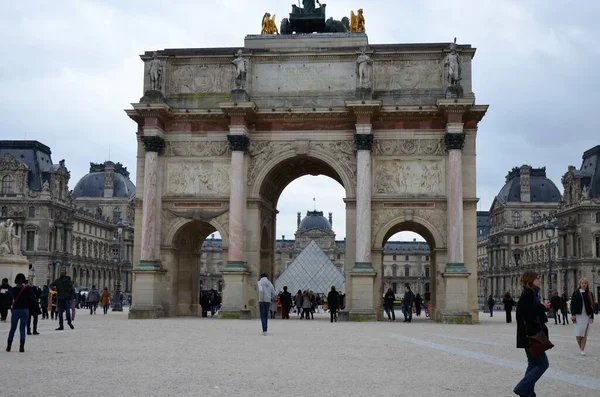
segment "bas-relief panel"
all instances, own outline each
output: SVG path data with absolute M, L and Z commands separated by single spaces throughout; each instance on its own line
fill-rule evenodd
M 165 155 L 170 156 L 197 157 L 220 157 L 229 155 L 229 145 L 227 141 L 208 142 L 204 141 L 166 141 Z
M 385 155 L 389 156 L 396 155 L 445 155 L 445 147 L 443 138 L 437 139 L 375 139 L 373 146 L 375 155 Z
M 374 61 L 375 90 L 385 91 L 407 89 L 422 89 L 443 88 L 443 62 L 440 60 L 405 60 L 403 61 Z
M 167 187 L 166 191 L 168 195 L 225 195 L 230 193 L 230 187 L 229 164 L 223 164 L 206 161 L 202 162 L 176 162 L 168 163 L 167 168 Z
M 374 168 L 375 172 L 374 184 L 375 194 L 421 195 L 443 195 L 445 191 L 444 165 L 443 161 L 430 161 L 422 160 L 414 161 L 392 160 L 377 160 Z
M 173 65 L 170 69 L 170 77 L 168 87 L 168 94 L 174 94 L 212 93 L 229 93 L 233 87 L 233 65 Z
M 355 88 L 355 72 L 356 64 L 353 62 L 338 62 L 332 63 L 310 62 L 299 62 L 295 63 L 271 64 L 257 64 L 253 65 L 252 87 L 252 92 L 286 92 L 309 91 L 333 92 L 338 91 L 353 91 Z

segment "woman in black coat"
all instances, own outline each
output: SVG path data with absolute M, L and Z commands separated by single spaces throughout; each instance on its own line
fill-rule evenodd
M 549 364 L 547 356 L 545 352 L 536 357 L 532 355 L 528 343 L 527 336 L 532 336 L 542 331 L 548 336 L 548 330 L 545 324 L 547 321 L 546 312 L 550 306 L 549 302 L 542 304 L 539 297 L 539 289 L 540 281 L 536 272 L 532 271 L 526 271 L 521 278 L 521 283 L 523 286 L 523 291 L 518 301 L 516 314 L 517 328 L 517 348 L 524 348 L 528 362 L 528 366 L 525 374 L 523 378 L 514 388 L 514 393 L 523 397 L 535 395 L 534 389 L 536 383 L 548 368 Z
M 506 292 L 504 296 L 503 302 L 505 311 L 506 313 L 506 322 L 511 324 L 512 320 L 512 310 L 515 304 L 514 300 L 509 292 Z

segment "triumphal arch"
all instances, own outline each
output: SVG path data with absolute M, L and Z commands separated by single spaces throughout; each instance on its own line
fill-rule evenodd
M 476 131 L 488 107 L 476 104 L 471 83 L 471 66 L 476 49 L 463 44 L 370 44 L 365 33 L 247 35 L 243 48 L 166 49 L 141 55 L 145 65 L 144 96 L 126 112 L 138 125 L 137 203 L 134 270 L 132 318 L 153 318 L 165 316 L 194 316 L 199 314 L 199 261 L 201 244 L 210 233 L 219 232 L 223 240 L 223 318 L 252 318 L 257 312 L 257 277 L 263 272 L 273 275 L 278 199 L 284 188 L 295 179 L 308 174 L 329 176 L 346 188 L 346 318 L 353 320 L 377 319 L 382 310 L 382 247 L 390 236 L 402 230 L 420 233 L 431 247 L 433 317 L 441 322 L 466 323 L 477 320 L 476 228 Z

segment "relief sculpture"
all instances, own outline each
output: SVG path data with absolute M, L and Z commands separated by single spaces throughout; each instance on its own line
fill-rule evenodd
M 166 141 L 165 154 L 169 156 L 198 157 L 214 157 L 229 156 L 229 145 L 227 141 L 212 142 L 198 141 Z
M 440 195 L 445 192 L 444 186 L 443 169 L 442 163 L 437 161 L 377 161 L 375 169 L 375 194 L 393 194 L 408 195 L 419 194 Z
M 443 76 L 444 76 L 442 63 L 438 60 L 409 60 L 407 61 L 380 61 L 375 66 L 375 84 L 376 90 L 382 90 L 387 91 L 391 90 L 444 88 Z
M 337 141 L 335 142 L 316 142 L 315 146 L 324 150 L 334 157 L 336 161 L 347 173 L 351 180 L 356 180 L 357 174 L 357 164 L 354 143 L 350 141 Z
M 196 163 L 169 163 L 167 169 L 167 194 L 174 195 L 191 195 L 214 194 L 229 194 L 230 190 L 230 181 L 228 165 L 205 162 L 200 162 Z
M 231 78 L 234 69 L 233 65 L 182 65 L 180 66 L 174 66 L 171 75 L 169 93 L 175 94 L 212 93 L 222 93 L 229 92 L 233 87 L 233 82 Z
M 289 150 L 293 148 L 293 142 L 282 142 L 260 141 L 251 141 L 248 150 L 249 158 L 247 184 L 250 186 L 255 179 L 259 171 L 266 162 L 273 158 L 275 154 Z
M 386 155 L 390 156 L 397 155 L 410 155 L 414 154 L 421 155 L 445 155 L 445 146 L 442 138 L 438 139 L 408 139 L 386 140 L 374 140 L 374 155 Z

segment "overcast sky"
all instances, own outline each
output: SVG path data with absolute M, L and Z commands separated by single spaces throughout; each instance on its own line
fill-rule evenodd
M 142 63 L 138 56 L 146 50 L 189 47 L 242 47 L 245 34 L 259 33 L 261 19 L 265 11 L 276 14 L 278 21 L 290 11 L 292 0 L 160 1 L 156 0 L 68 1 L 27 0 L 3 2 L 0 18 L 1 56 L 0 139 L 36 139 L 51 147 L 54 162 L 64 158 L 71 173 L 71 188 L 89 170 L 89 161 L 102 162 L 109 158 L 127 165 L 135 181 L 136 125 L 122 112 L 142 96 Z M 560 177 L 571 163 L 579 168 L 583 151 L 600 143 L 598 123 L 592 118 L 599 112 L 597 97 L 600 92 L 600 27 L 600 0 L 563 1 L 502 0 L 428 0 L 410 1 L 386 0 L 352 1 L 332 0 L 327 3 L 328 16 L 339 19 L 360 7 L 364 8 L 367 33 L 371 44 L 433 42 L 450 42 L 456 35 L 459 43 L 469 43 L 478 49 L 473 64 L 473 87 L 478 103 L 491 105 L 478 131 L 477 187 L 481 210 L 487 210 L 503 183 L 508 169 L 526 163 L 536 167 L 547 166 L 548 174 L 561 189 Z M 277 235 L 292 236 L 296 228 L 296 212 L 313 209 L 313 196 L 320 210 L 334 213 L 334 228 L 339 239 L 345 236 L 343 188 L 324 177 L 303 177 L 290 184 L 280 199 Z

